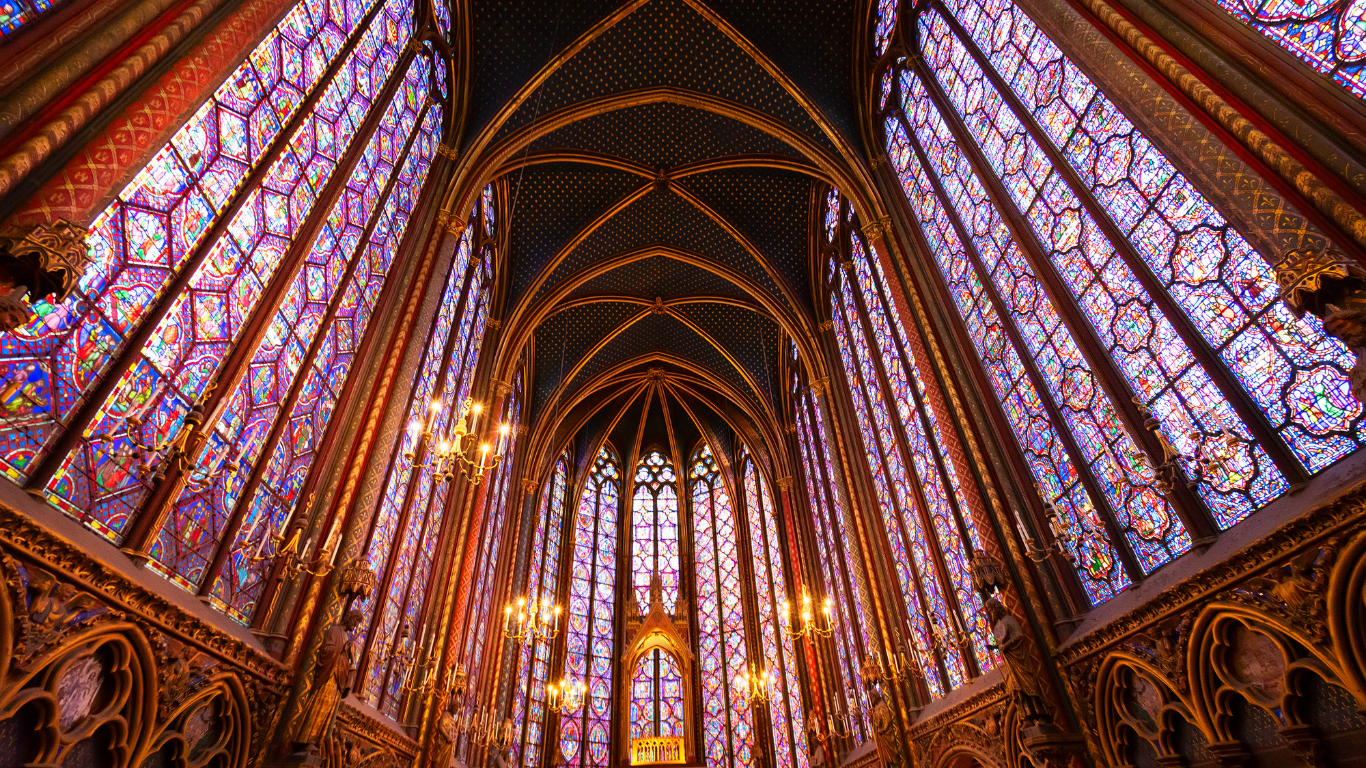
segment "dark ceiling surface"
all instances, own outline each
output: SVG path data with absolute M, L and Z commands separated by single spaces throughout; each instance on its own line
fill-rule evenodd
M 660 390 L 683 453 L 705 432 L 714 440 L 732 440 L 734 420 L 777 410 L 779 361 L 789 345 L 785 328 L 814 329 L 820 315 L 812 291 L 813 201 L 825 192 L 830 162 L 861 163 L 866 158 L 857 127 L 854 36 L 871 3 L 834 0 L 633 0 L 623 3 L 582 0 L 471 0 L 470 99 L 463 144 L 489 154 L 525 133 L 545 134 L 510 153 L 501 177 L 499 206 L 511 233 L 504 258 L 507 302 L 497 315 L 533 342 L 535 355 L 524 420 L 557 419 L 580 398 L 598 399 L 607 410 L 621 411 L 624 382 L 639 382 L 646 367 L 668 371 L 669 385 L 653 384 L 655 412 L 646 421 L 648 432 L 663 431 Z M 618 452 L 634 449 L 617 441 L 638 429 L 643 398 L 636 398 L 610 435 Z M 607 429 L 613 417 L 600 412 L 583 425 L 575 445 Z M 538 124 L 570 113 L 574 118 L 549 133 Z M 666 394 L 686 380 L 698 389 Z M 612 98 L 611 110 L 587 102 Z

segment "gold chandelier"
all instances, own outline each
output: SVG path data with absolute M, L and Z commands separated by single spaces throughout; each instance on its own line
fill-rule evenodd
M 455 479 L 455 469 L 459 469 L 472 485 L 479 485 L 488 473 L 500 465 L 512 425 L 505 423 L 498 426 L 496 441 L 479 443 L 476 431 L 478 420 L 483 410 L 483 405 L 467 398 L 463 405 L 457 422 L 449 434 L 437 440 L 430 428 L 443 407 L 438 397 L 430 401 L 426 429 L 421 418 L 413 422 L 412 431 L 430 443 L 436 441 L 427 460 L 413 467 L 418 470 L 429 469 L 449 483 Z M 416 457 L 413 451 L 407 451 L 404 456 L 411 462 Z

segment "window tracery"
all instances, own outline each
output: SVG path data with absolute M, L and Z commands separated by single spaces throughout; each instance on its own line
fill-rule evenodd
M 615 632 L 616 568 L 619 506 L 622 482 L 615 453 L 604 445 L 599 452 L 579 500 L 573 544 L 564 670 L 568 679 L 584 681 L 587 688 L 580 711 L 561 718 L 560 749 L 566 764 L 583 768 L 604 768 L 611 762 L 610 745 L 612 706 L 612 688 L 615 660 Z
M 633 557 L 632 562 L 634 595 L 642 614 L 648 610 L 650 583 L 655 573 L 660 577 L 665 611 L 673 613 L 679 594 L 679 513 L 675 474 L 672 461 L 657 448 L 643 455 L 639 461 L 634 478 L 635 488 L 632 505 Z
M 740 594 L 742 581 L 737 540 L 736 517 L 731 497 L 710 447 L 704 444 L 696 450 L 690 463 L 689 477 L 695 540 L 695 570 L 698 607 L 698 660 L 701 678 L 704 754 L 709 768 L 748 768 L 755 764 L 753 717 L 744 691 L 737 687 L 735 680 L 748 669 L 744 616 L 740 601 L 731 598 Z

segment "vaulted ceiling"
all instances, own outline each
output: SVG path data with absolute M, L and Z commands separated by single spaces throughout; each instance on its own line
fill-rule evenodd
M 872 13 L 869 2 L 636 0 L 620 3 L 585 0 L 472 0 L 465 13 L 469 38 L 461 151 L 466 160 L 455 181 L 465 195 L 494 180 L 509 235 L 504 249 L 501 359 L 514 360 L 526 352 L 532 366 L 524 420 L 542 426 L 542 449 L 579 434 L 581 447 L 609 438 L 627 455 L 638 444 L 680 439 L 683 453 L 705 431 L 716 444 L 739 436 L 761 453 L 772 440 L 781 387 L 779 363 L 792 338 L 809 358 L 817 320 L 812 261 L 815 213 L 829 185 L 867 173 L 857 111 L 859 45 Z M 655 410 L 642 417 L 647 399 Z

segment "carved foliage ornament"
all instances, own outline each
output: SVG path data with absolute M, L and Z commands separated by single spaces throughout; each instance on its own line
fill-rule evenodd
M 37 225 L 26 231 L 12 231 L 0 234 L 0 331 L 10 331 L 29 322 L 33 314 L 29 301 L 52 296 L 53 303 L 65 300 L 75 287 L 91 260 L 86 230 L 65 219 L 59 219 L 52 223 Z
M 1328 282 L 1345 280 L 1350 277 L 1359 279 L 1366 278 L 1366 271 L 1345 253 L 1329 249 L 1319 250 L 1293 250 L 1273 267 L 1279 287 L 1281 300 L 1300 317 L 1307 311 L 1322 312 L 1320 293 Z

